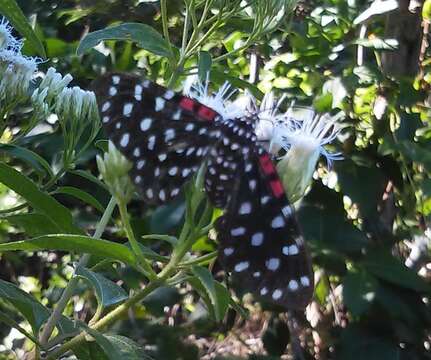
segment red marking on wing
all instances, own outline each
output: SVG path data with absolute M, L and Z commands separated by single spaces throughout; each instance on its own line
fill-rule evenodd
M 282 184 L 280 180 L 277 179 L 277 180 L 270 181 L 270 185 L 273 195 L 277 198 L 278 198 L 284 194 L 285 192 Z
M 193 112 L 196 102 L 192 99 L 185 97 L 183 97 L 180 102 L 179 105 L 182 109 Z
M 265 154 L 259 157 L 259 159 L 260 165 L 265 175 L 271 175 L 275 173 L 276 173 L 275 167 L 268 154 Z
M 217 114 L 215 111 L 207 107 L 208 106 L 201 105 L 198 111 L 198 116 L 205 120 L 209 121 L 213 121 Z

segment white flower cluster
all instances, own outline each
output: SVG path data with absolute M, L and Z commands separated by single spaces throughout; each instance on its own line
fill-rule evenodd
M 0 99 L 2 106 L 19 101 L 26 96 L 30 82 L 37 69 L 37 65 L 41 60 L 37 58 L 27 57 L 21 54 L 21 49 L 23 44 L 21 40 L 17 40 L 12 34 L 12 28 L 6 20 L 2 19 L 0 23 Z
M 38 64 L 43 61 L 38 58 L 24 56 L 21 52 L 23 42 L 15 38 L 12 33 L 12 28 L 6 20 L 2 18 L 0 25 L 0 121 L 6 121 L 9 112 L 18 104 L 29 101 L 33 108 L 32 116 L 24 134 L 28 132 L 42 120 L 53 114 L 57 115 L 65 137 L 70 147 L 76 146 L 81 136 L 85 133 L 89 138 L 95 136 L 100 126 L 95 94 L 89 91 L 84 91 L 78 87 L 68 88 L 69 83 L 74 79 L 69 73 L 64 76 L 51 67 L 47 71 L 39 85 L 31 93 L 30 86 L 37 72 Z M 72 154 L 74 149 L 69 149 L 65 152 Z
M 336 139 L 340 131 L 337 121 L 337 117 L 332 117 L 328 115 L 317 115 L 312 108 L 295 107 L 293 103 L 285 113 L 281 112 L 280 108 L 286 97 L 277 100 L 272 93 L 266 94 L 258 107 L 254 98 L 250 95 L 241 96 L 235 101 L 230 101 L 235 91 L 230 90 L 230 85 L 226 83 L 213 95 L 208 92 L 208 80 L 203 84 L 186 82 L 184 93 L 216 111 L 225 119 L 229 119 L 252 115 L 256 116 L 257 121 L 255 129 L 258 140 L 269 142 L 269 150 L 273 155 L 278 156 L 281 149 L 286 150 L 277 165 L 278 172 L 291 202 L 295 202 L 303 196 L 311 180 L 319 158 L 322 154 L 326 158 L 329 168 L 333 160 L 342 160 L 341 154 L 328 152 L 324 147 Z

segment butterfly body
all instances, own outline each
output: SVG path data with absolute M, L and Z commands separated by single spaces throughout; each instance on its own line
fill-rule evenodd
M 204 187 L 209 199 L 214 206 L 224 209 L 224 214 L 214 223 L 218 235 L 220 260 L 227 272 L 231 273 L 233 281 L 242 292 L 251 292 L 258 297 L 288 308 L 303 308 L 308 304 L 313 292 L 313 275 L 308 254 L 292 208 L 289 203 L 270 156 L 257 142 L 255 133 L 256 117 L 252 114 L 240 118 L 226 119 L 209 107 L 191 98 L 177 94 L 156 84 L 133 75 L 119 74 L 109 74 L 96 81 L 95 86 L 103 125 L 106 133 L 118 148 L 134 165 L 129 175 L 147 203 L 156 205 L 163 204 L 177 197 L 183 184 L 189 180 L 202 164 L 206 164 Z

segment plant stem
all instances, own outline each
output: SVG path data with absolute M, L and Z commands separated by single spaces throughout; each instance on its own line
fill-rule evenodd
M 148 262 L 142 251 L 139 244 L 136 239 L 132 228 L 130 223 L 126 205 L 124 201 L 118 201 L 118 206 L 120 213 L 121 218 L 127 237 L 140 266 L 142 267 L 141 271 L 142 270 L 149 280 L 155 280 L 157 277 L 157 275 L 151 266 Z
M 99 330 L 108 326 L 119 319 L 121 317 L 132 307 L 138 303 L 155 290 L 168 280 L 168 279 L 177 269 L 178 265 L 188 250 L 195 240 L 195 236 L 190 236 L 183 244 L 178 252 L 174 253 L 170 261 L 154 280 L 150 281 L 146 287 L 137 293 L 125 302 L 110 312 L 98 321 L 92 326 L 92 329 Z M 75 337 L 53 352 L 45 360 L 53 360 L 85 341 L 85 333 L 83 332 Z M 185 230 L 186 226 L 183 229 L 183 234 L 189 231 Z
M 40 341 L 42 345 L 45 345 L 49 339 L 65 308 L 71 297 L 72 297 L 77 285 L 78 281 L 77 277 L 73 276 L 64 290 L 62 295 L 57 305 L 48 320 L 46 324 L 40 337 Z M 101 219 L 96 228 L 93 238 L 98 239 L 100 238 L 104 231 L 115 207 L 116 203 L 115 199 L 112 197 L 106 208 L 104 213 Z M 85 266 L 88 262 L 90 258 L 90 254 L 85 254 L 80 260 L 77 265 L 77 267 L 81 266 Z
M 168 25 L 167 8 L 166 0 L 160 0 L 160 4 L 162 21 L 163 32 L 165 39 L 168 43 L 171 52 L 172 54 L 172 48 L 170 40 Z
M 169 262 L 156 277 L 157 278 L 151 280 L 146 287 L 138 292 L 121 305 L 114 309 L 99 320 L 92 326 L 92 329 L 99 330 L 108 326 L 113 323 L 126 314 L 129 309 L 138 303 L 164 283 L 169 282 L 169 278 L 178 270 L 178 266 L 195 241 L 198 236 L 199 230 L 190 230 L 194 228 L 193 224 L 186 222 L 184 225 L 179 238 L 180 245 L 175 249 Z M 86 334 L 83 332 L 73 338 L 47 356 L 46 360 L 52 360 L 56 359 L 63 354 L 77 346 L 86 340 Z

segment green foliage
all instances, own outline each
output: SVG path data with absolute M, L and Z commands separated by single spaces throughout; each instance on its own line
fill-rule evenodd
M 308 3 L 301 1 L 241 1 L 195 0 L 54 2 L 22 1 L 0 0 L 0 11 L 25 39 L 23 53 L 50 57 L 38 67 L 45 73 L 51 64 L 61 74 L 71 73 L 82 89 L 91 88 L 90 82 L 107 70 L 138 71 L 168 87 L 179 89 L 186 76 L 197 75 L 202 81 L 209 77 L 214 88 L 228 80 L 241 94 L 247 90 L 260 100 L 270 90 L 302 106 L 314 106 L 318 113 L 338 114 L 342 134 L 326 149 L 342 152 L 344 159 L 330 168 L 320 160 L 306 195 L 297 205 L 297 215 L 306 241 L 310 248 L 316 275 L 315 296 L 304 317 L 271 309 L 266 313 L 247 299 L 233 299 L 225 278 L 220 274 L 211 224 L 221 213 L 209 206 L 202 191 L 203 170 L 185 189 L 180 200 L 153 210 L 134 198 L 126 173 L 129 166 L 110 150 L 103 133 L 96 137 L 100 124 L 92 103 L 92 94 L 66 86 L 71 79 L 62 77 L 64 86 L 57 90 L 37 80 L 30 82 L 26 94 L 16 101 L 0 102 L 1 159 L 0 164 L 0 323 L 14 328 L 29 340 L 13 343 L 13 351 L 34 353 L 35 358 L 57 359 L 71 352 L 79 359 L 199 359 L 212 349 L 222 359 L 233 358 L 230 353 L 251 353 L 248 339 L 262 338 L 254 359 L 276 359 L 286 352 L 299 356 L 344 359 L 428 359 L 431 329 L 429 272 L 431 203 L 431 168 L 429 92 L 431 81 L 428 47 L 420 60 L 405 62 L 420 70 L 406 68 L 403 74 L 395 72 L 392 64 L 403 61 L 404 38 L 396 38 L 397 2 L 319 0 Z M 417 21 L 428 20 L 429 3 L 413 16 Z M 75 114 L 76 104 L 84 98 L 88 107 Z M 256 75 L 250 65 L 252 55 L 259 60 Z M 420 42 L 407 44 L 409 49 L 420 48 Z M 2 328 L 0 333 L 5 339 L 9 331 Z M 98 172 L 94 156 L 100 155 Z M 27 19 L 36 13 L 31 26 Z

